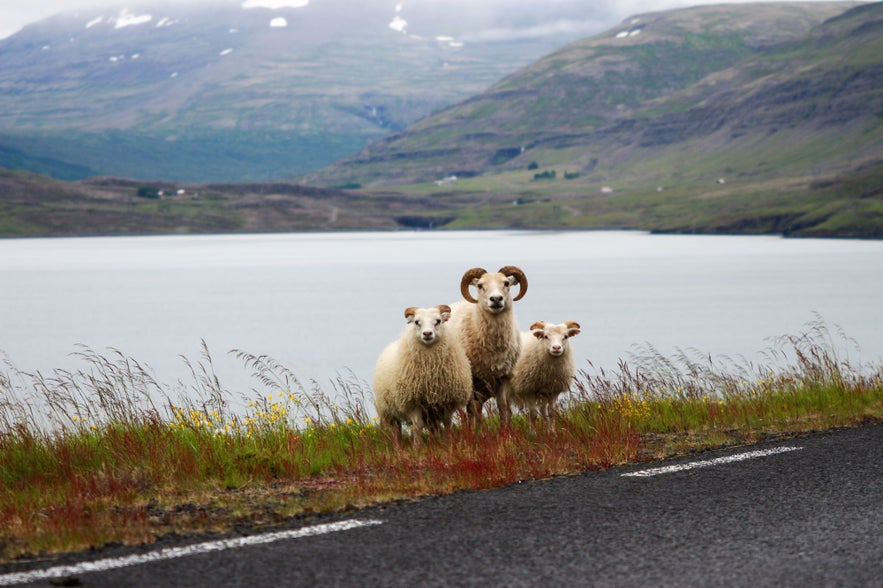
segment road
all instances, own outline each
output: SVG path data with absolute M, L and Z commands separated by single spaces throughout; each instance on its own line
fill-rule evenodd
M 751 447 L 700 454 L 671 462 L 623 468 L 516 485 L 492 491 L 466 492 L 409 503 L 365 509 L 346 519 L 346 528 L 310 526 L 300 533 L 333 532 L 290 538 L 270 537 L 261 545 L 224 549 L 95 572 L 67 569 L 79 586 L 131 586 L 625 586 L 883 586 L 883 423 Z M 46 586 L 49 580 L 30 575 L 31 585 Z M 100 552 L 87 558 L 94 561 L 109 557 Z

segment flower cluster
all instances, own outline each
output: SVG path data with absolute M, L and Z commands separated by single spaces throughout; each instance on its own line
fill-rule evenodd
M 633 393 L 627 393 L 612 398 L 611 409 L 621 414 L 624 418 L 637 420 L 645 418 L 649 415 L 650 407 L 649 402 L 637 394 Z

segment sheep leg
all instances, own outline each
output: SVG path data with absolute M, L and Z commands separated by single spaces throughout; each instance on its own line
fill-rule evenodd
M 420 447 L 423 445 L 423 435 L 422 437 L 423 430 L 427 425 L 427 423 L 422 410 L 416 410 L 411 415 L 410 422 L 411 420 L 411 433 L 413 446 Z
M 473 378 L 473 393 L 472 397 L 467 405 L 467 410 L 469 418 L 471 424 L 480 425 L 483 421 L 483 407 L 486 401 L 493 397 L 493 389 L 490 383 L 481 378 Z
M 502 426 L 507 427 L 511 425 L 512 417 L 512 413 L 508 390 L 508 378 L 501 380 L 497 389 L 499 391 L 496 398 Z
M 536 431 L 537 427 L 537 423 L 541 418 L 541 410 L 535 401 L 529 403 L 528 409 L 528 413 L 529 425 L 531 431 Z
M 474 394 L 467 404 L 467 414 L 468 420 L 471 425 L 480 425 L 483 421 L 483 417 L 482 413 L 484 401 L 481 400 Z
M 401 445 L 402 439 L 402 425 L 400 421 L 396 419 L 389 419 L 381 416 L 380 422 L 381 428 L 392 432 L 396 443 L 396 445 Z

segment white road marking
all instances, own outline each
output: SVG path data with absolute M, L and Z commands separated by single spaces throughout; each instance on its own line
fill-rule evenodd
M 802 447 L 785 446 L 783 447 L 754 451 L 722 457 L 710 460 L 693 462 L 662 467 L 643 470 L 621 474 L 622 477 L 646 477 L 718 465 L 736 462 L 768 456 L 802 449 Z
M 0 575 L 0 586 L 26 583 L 48 579 L 75 576 L 86 573 L 106 571 L 131 566 L 200 554 L 274 542 L 282 540 L 300 538 L 382 524 L 382 520 L 354 520 L 323 524 L 297 529 L 266 534 L 227 539 L 180 547 L 159 549 L 159 551 L 116 558 L 111 558 L 65 566 L 58 566 L 46 569 Z

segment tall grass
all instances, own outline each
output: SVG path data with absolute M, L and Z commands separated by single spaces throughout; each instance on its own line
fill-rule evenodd
M 571 393 L 561 397 L 561 415 L 553 428 L 534 429 L 521 417 L 504 429 L 494 418 L 477 430 L 461 425 L 421 445 L 401 444 L 374 424 L 370 389 L 353 374 L 338 377 L 327 390 L 314 381 L 304 382 L 273 358 L 232 351 L 254 377 L 255 389 L 234 393 L 226 389 L 215 374 L 207 345 L 196 363 L 185 359 L 192 381 L 170 388 L 160 384 L 147 367 L 115 350 L 105 356 L 85 347 L 77 352 L 85 368 L 48 374 L 19 372 L 8 360 L 0 374 L 0 561 L 37 553 L 82 549 L 110 542 L 143 542 L 171 532 L 220 531 L 278 523 L 294 517 L 467 488 L 490 488 L 514 482 L 680 454 L 689 451 L 883 418 L 883 367 L 855 365 L 820 320 L 801 335 L 779 338 L 768 353 L 768 365 L 716 360 L 693 351 L 666 357 L 647 345 L 610 371 L 589 365 L 578 373 Z

